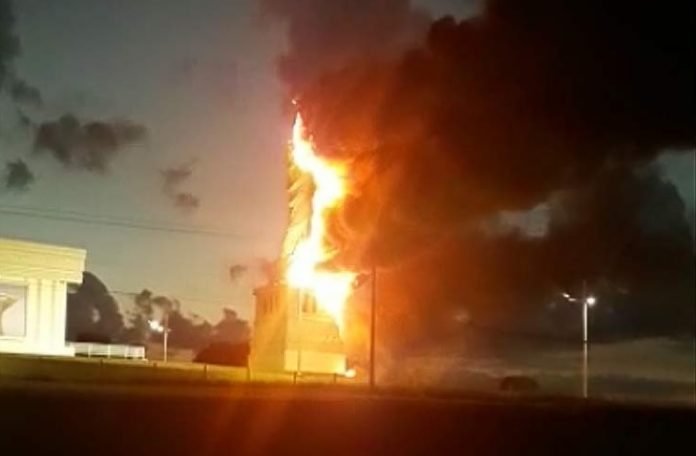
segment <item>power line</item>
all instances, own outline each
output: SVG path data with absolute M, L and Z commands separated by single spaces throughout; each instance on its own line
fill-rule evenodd
M 234 300 L 233 298 L 226 299 L 220 298 L 200 298 L 188 296 L 175 296 L 170 297 L 177 300 L 181 302 L 190 302 L 203 303 L 225 305 L 231 305 Z M 135 297 L 142 292 L 129 291 L 114 289 L 110 289 L 108 293 L 124 296 Z
M 150 231 L 155 231 L 228 238 L 247 238 L 252 236 L 209 228 L 175 225 L 167 225 L 134 220 L 122 219 L 111 217 L 95 217 L 94 215 L 71 211 L 61 211 L 50 209 L 25 208 L 8 206 L 0 206 L 0 213 L 23 217 L 45 219 L 54 221 L 116 227 L 130 229 L 136 229 Z
M 78 211 L 62 208 L 38 207 L 24 206 L 15 206 L 4 204 L 6 205 L 0 205 L 0 209 L 4 209 L 22 211 L 26 211 L 44 213 L 63 215 L 67 214 L 81 217 L 105 219 L 107 220 L 112 219 L 137 223 L 156 224 L 157 222 L 147 220 L 124 217 L 118 217 L 107 215 L 96 214 Z

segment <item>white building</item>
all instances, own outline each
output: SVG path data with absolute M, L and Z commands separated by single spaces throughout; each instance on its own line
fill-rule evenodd
M 72 348 L 67 346 L 65 339 L 67 307 L 67 284 L 81 284 L 86 255 L 85 250 L 13 240 L 0 239 L 0 352 L 48 355 L 64 355 L 71 356 L 75 353 Z
M 338 327 L 329 315 L 318 309 L 313 299 L 297 290 L 281 285 L 270 285 L 255 289 L 256 305 L 250 359 L 250 364 L 253 370 L 272 372 L 295 372 L 337 374 L 344 374 L 347 368 L 345 349 Z

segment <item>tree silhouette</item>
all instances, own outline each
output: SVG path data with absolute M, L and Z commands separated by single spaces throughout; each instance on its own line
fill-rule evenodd
M 71 289 L 67 298 L 67 313 L 66 338 L 71 341 L 94 342 L 112 342 L 120 340 L 124 329 L 124 322 L 117 303 L 103 282 L 93 274 L 89 272 L 84 272 L 82 284 Z

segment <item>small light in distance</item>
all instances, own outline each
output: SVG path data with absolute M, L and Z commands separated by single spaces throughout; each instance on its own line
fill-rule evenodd
M 164 329 L 160 322 L 156 320 L 149 320 L 148 323 L 151 330 L 157 332 L 162 332 L 165 330 Z
M 569 294 L 567 293 L 562 293 L 562 296 L 567 299 L 570 299 L 571 298 Z
M 587 305 L 591 307 L 595 305 L 597 300 L 596 299 L 594 296 L 588 296 L 586 299 L 586 301 Z

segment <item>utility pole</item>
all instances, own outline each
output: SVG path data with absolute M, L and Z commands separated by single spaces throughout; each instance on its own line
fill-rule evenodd
M 583 356 L 582 379 L 583 398 L 587 399 L 588 395 L 588 329 L 588 311 L 589 305 L 587 291 L 586 281 L 583 279 L 581 300 L 582 308 L 583 334 Z
M 375 378 L 375 349 L 376 327 L 376 311 L 377 289 L 377 273 L 376 262 L 373 261 L 371 279 L 371 295 L 370 318 L 370 360 L 369 383 L 370 390 L 374 390 L 376 385 Z

